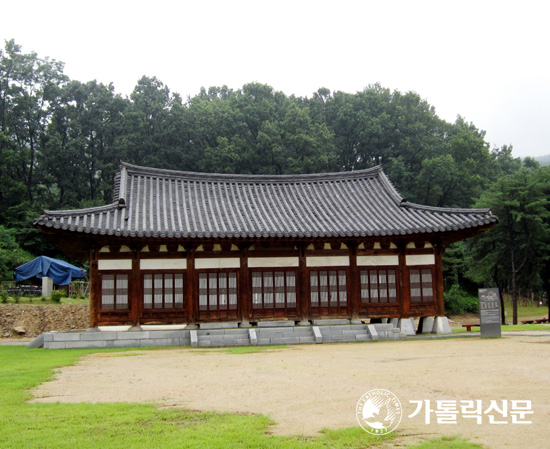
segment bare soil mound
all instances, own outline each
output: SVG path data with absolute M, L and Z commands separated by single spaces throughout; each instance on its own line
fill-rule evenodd
M 54 331 L 60 331 L 74 329 L 85 329 L 89 327 L 90 317 L 90 312 L 89 305 L 71 305 L 67 304 L 53 305 L 34 305 L 12 304 L 0 304 L 0 337 L 4 339 L 18 337 L 35 337 L 44 332 Z

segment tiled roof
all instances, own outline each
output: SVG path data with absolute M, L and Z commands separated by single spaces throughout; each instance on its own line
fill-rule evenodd
M 395 189 L 380 167 L 360 171 L 302 175 L 231 175 L 196 173 L 141 167 L 123 163 L 115 181 L 115 201 L 107 206 L 76 210 L 45 211 L 35 222 L 38 226 L 82 233 L 136 237 L 188 238 L 329 238 L 409 235 L 431 233 L 441 233 L 487 227 L 499 220 L 487 209 L 454 209 L 423 206 L 406 202 Z

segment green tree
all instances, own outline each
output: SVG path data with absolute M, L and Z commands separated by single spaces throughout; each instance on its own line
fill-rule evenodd
M 115 143 L 117 137 L 123 134 L 122 121 L 127 102 L 114 93 L 113 85 L 108 86 L 92 81 L 85 84 L 77 81 L 71 81 L 62 88 L 60 100 L 54 111 L 48 128 L 46 148 L 39 160 L 48 177 L 48 191 L 51 197 L 50 202 L 57 208 L 72 207 L 82 205 L 103 204 L 112 200 L 112 181 L 122 155 L 118 152 Z
M 537 255 L 542 261 L 542 269 L 540 269 L 540 275 L 543 291 L 546 297 L 548 309 L 548 319 L 550 322 L 550 214 L 546 213 L 542 215 L 544 234 L 541 238 L 541 244 L 536 249 Z M 542 188 L 545 198 L 550 198 L 550 166 L 545 166 L 536 170 L 535 175 Z
M 16 231 L 15 229 L 10 229 L 0 225 L 0 280 L 13 280 L 13 272 L 16 267 L 29 261 L 33 258 L 31 254 L 21 249 L 18 244 L 15 237 Z
M 310 110 L 305 102 L 275 91 L 269 86 L 257 83 L 251 83 L 243 86 L 241 90 L 231 91 L 226 88 L 211 88 L 190 100 L 185 127 L 189 127 L 190 140 L 195 147 L 193 152 L 202 156 L 199 164 L 200 170 L 233 173 L 305 173 L 315 171 L 337 170 L 335 150 L 332 133 L 324 123 L 318 123 L 311 118 Z
M 3 136 L 0 140 L 0 157 L 3 166 L 0 172 L 2 186 L 0 200 L 0 220 L 10 219 L 9 209 L 18 204 L 22 198 L 18 194 L 23 193 L 23 198 L 31 203 L 39 197 L 43 190 L 43 174 L 38 164 L 39 155 L 44 152 L 47 140 L 46 131 L 53 110 L 58 100 L 61 87 L 68 79 L 63 73 L 63 63 L 52 60 L 39 58 L 35 53 L 21 54 L 21 48 L 12 40 L 6 42 L 5 51 L 0 52 L 0 115 L 2 122 L 0 126 Z M 12 178 L 7 183 L 3 182 L 7 178 Z
M 126 161 L 137 164 L 158 167 L 165 167 L 167 158 L 176 164 L 173 168 L 179 168 L 179 159 L 176 154 L 182 150 L 178 145 L 180 141 L 177 136 L 181 131 L 174 122 L 171 111 L 176 107 L 180 120 L 181 99 L 179 95 L 172 95 L 169 88 L 156 78 L 143 76 L 138 82 L 130 97 L 130 103 L 124 113 L 124 132 L 117 140 L 117 148 Z
M 529 277 L 534 267 L 541 268 L 544 256 L 541 251 L 548 243 L 550 212 L 548 196 L 548 186 L 550 179 L 527 169 L 522 169 L 514 174 L 501 178 L 487 191 L 481 197 L 477 205 L 481 207 L 492 207 L 493 212 L 499 217 L 499 223 L 493 230 L 477 237 L 471 244 L 472 256 L 469 272 L 471 278 L 479 281 L 490 279 L 502 290 L 508 279 L 510 283 L 509 288 L 512 297 L 513 309 L 513 324 L 518 323 L 517 306 L 519 294 L 519 287 L 522 277 Z
M 514 158 L 512 152 L 514 147 L 505 145 L 500 148 L 491 149 L 490 155 L 489 172 L 490 180 L 494 182 L 501 177 L 505 175 L 509 175 L 519 170 L 522 166 L 522 162 L 520 158 Z
M 444 125 L 448 129 L 435 155 L 431 156 L 428 153 L 421 163 L 421 168 L 417 173 L 410 189 L 416 202 L 442 207 L 467 207 L 471 206 L 475 198 L 479 197 L 484 187 L 488 182 L 488 176 L 490 156 L 484 137 L 484 133 L 479 131 L 472 123 L 468 124 L 460 116 L 454 125 Z

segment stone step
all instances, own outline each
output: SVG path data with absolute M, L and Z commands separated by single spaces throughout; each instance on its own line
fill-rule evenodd
M 249 339 L 243 339 L 235 338 L 233 339 L 227 339 L 222 341 L 218 340 L 200 339 L 198 343 L 198 347 L 218 347 L 241 346 L 246 346 L 250 345 Z
M 284 320 L 280 320 L 278 321 L 260 321 L 257 323 L 257 327 L 262 328 L 284 327 L 292 327 L 296 326 L 294 321 Z
M 348 319 L 332 319 L 326 318 L 328 319 L 322 319 L 314 320 L 312 321 L 313 325 L 317 326 L 334 325 L 343 325 L 350 324 L 350 320 Z
M 356 334 L 355 339 L 356 337 L 356 341 L 370 341 L 371 339 L 371 337 L 367 334 Z
M 203 323 L 199 324 L 199 329 L 203 330 L 208 329 L 225 329 L 238 328 L 239 326 L 239 322 L 219 322 L 215 323 Z

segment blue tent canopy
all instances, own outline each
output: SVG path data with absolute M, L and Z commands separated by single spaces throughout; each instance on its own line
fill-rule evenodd
M 15 281 L 18 282 L 34 277 L 40 278 L 49 277 L 53 279 L 53 283 L 57 285 L 66 285 L 71 283 L 72 279 L 84 278 L 87 272 L 64 261 L 51 258 L 44 256 L 39 257 L 16 268 L 14 274 Z

